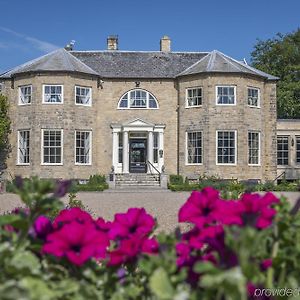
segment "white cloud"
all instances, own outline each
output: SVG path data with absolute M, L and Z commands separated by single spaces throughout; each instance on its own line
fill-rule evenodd
M 38 39 L 15 31 L 5 27 L 1 27 L 0 25 L 0 30 L 2 30 L 2 31 L 13 35 L 17 37 L 27 41 L 31 43 L 34 47 L 42 52 L 47 53 L 55 50 L 59 48 L 59 46 L 52 44 L 48 42 L 44 41 Z M 7 45 L 4 43 L 0 44 L 0 48 L 4 48 Z

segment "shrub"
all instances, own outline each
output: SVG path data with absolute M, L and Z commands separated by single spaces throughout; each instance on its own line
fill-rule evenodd
M 183 184 L 183 176 L 179 175 L 170 175 L 169 177 L 169 181 L 171 185 L 176 185 Z

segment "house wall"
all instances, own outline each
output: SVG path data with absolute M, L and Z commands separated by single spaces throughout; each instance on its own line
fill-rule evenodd
M 216 75 L 197 75 L 181 78 L 179 82 L 179 90 L 180 112 L 179 118 L 180 126 L 179 151 L 179 172 L 188 176 L 196 174 L 200 175 L 213 176 L 229 179 L 234 178 L 242 180 L 250 179 L 270 180 L 276 178 L 276 151 L 274 151 L 276 143 L 276 104 L 275 85 L 263 81 L 256 78 L 243 76 L 222 74 L 223 75 L 214 74 Z M 236 165 L 216 165 L 216 130 L 237 130 L 237 161 Z M 186 131 L 203 131 L 203 165 L 187 165 L 186 160 Z M 248 166 L 248 130 L 259 131 L 261 135 L 261 162 L 259 166 Z M 227 106 L 221 105 L 216 105 L 216 85 L 231 85 L 236 86 L 236 105 Z M 186 89 L 191 87 L 203 87 L 203 99 L 201 107 L 193 108 L 185 108 L 186 96 Z M 260 89 L 260 108 L 249 107 L 247 104 L 247 87 L 255 87 Z
M 263 81 L 255 77 L 223 74 L 199 75 L 182 77 L 177 80 L 169 79 L 105 79 L 101 87 L 97 87 L 97 80 L 93 77 L 86 75 L 64 74 L 39 74 L 15 77 L 13 90 L 10 81 L 6 81 L 5 94 L 10 98 L 10 115 L 12 122 L 12 131 L 10 136 L 11 150 L 7 163 L 8 164 L 7 175 L 8 179 L 17 175 L 25 177 L 36 175 L 42 178 L 70 178 L 87 179 L 90 175 L 99 173 L 106 174 L 110 172 L 112 164 L 112 123 L 124 124 L 138 118 L 153 124 L 164 124 L 164 162 L 166 174 L 174 174 L 178 172 L 185 176 L 197 174 L 210 176 L 215 175 L 225 178 L 272 180 L 276 177 L 276 90 L 275 84 Z M 63 129 L 64 150 L 63 159 L 63 166 L 41 165 L 41 129 Z M 237 162 L 235 166 L 216 165 L 216 130 L 237 130 Z M 140 81 L 139 88 L 147 90 L 157 98 L 159 105 L 159 109 L 135 109 L 127 110 L 117 109 L 119 99 L 126 92 L 136 87 L 136 81 Z M 74 156 L 75 130 L 92 130 L 92 165 L 75 165 Z M 191 166 L 186 165 L 186 134 L 188 130 L 203 130 L 203 165 Z M 17 131 L 22 129 L 29 129 L 31 134 L 30 145 L 30 166 L 17 165 Z M 248 166 L 248 129 L 261 132 L 261 166 Z M 62 84 L 64 88 L 64 104 L 42 104 L 42 88 L 43 84 Z M 237 94 L 235 106 L 216 106 L 216 85 L 235 85 Z M 203 90 L 203 105 L 198 108 L 185 108 L 186 94 L 186 87 L 202 86 Z M 75 85 L 92 87 L 92 106 L 81 106 L 75 105 Z M 23 106 L 18 105 L 18 86 L 31 84 L 33 88 L 32 104 Z M 260 88 L 261 94 L 261 108 L 254 108 L 247 105 L 247 86 Z M 179 100 L 179 142 L 177 128 L 178 102 Z
M 14 86 L 12 90 L 10 81 L 6 82 L 5 94 L 10 98 L 10 117 L 12 121 L 11 127 L 12 131 L 10 136 L 11 150 L 7 163 L 8 167 L 7 174 L 8 178 L 20 175 L 27 177 L 37 175 L 42 178 L 72 178 L 87 179 L 90 175 L 99 173 L 106 174 L 110 172 L 112 164 L 112 123 L 124 123 L 139 118 L 152 123 L 166 124 L 164 136 L 165 146 L 164 150 L 166 171 L 170 174 L 176 173 L 176 150 L 177 140 L 177 93 L 173 80 L 140 80 L 140 88 L 147 90 L 157 97 L 159 109 L 155 110 L 143 109 L 117 110 L 119 100 L 124 93 L 136 87 L 135 80 L 105 80 L 101 87 L 97 88 L 97 81 L 91 77 L 86 76 L 59 74 L 51 75 L 40 74 L 23 77 L 17 77 L 14 81 Z M 41 165 L 41 129 L 50 129 L 63 129 L 63 142 L 64 146 L 63 165 Z M 75 138 L 75 130 L 92 130 L 92 165 L 75 165 L 75 152 L 74 148 Z M 30 166 L 22 166 L 17 164 L 17 131 L 23 129 L 30 129 Z M 42 90 L 43 84 L 62 84 L 64 88 L 64 104 L 42 104 Z M 92 87 L 92 106 L 75 105 L 75 85 Z M 32 101 L 31 105 L 18 105 L 19 86 L 31 84 L 33 89 Z
M 281 177 L 278 179 L 282 179 L 284 175 L 287 180 L 291 180 L 300 179 L 300 163 L 297 163 L 296 158 L 297 138 L 300 138 L 300 119 L 296 119 L 292 120 L 277 120 L 277 136 L 288 136 L 289 158 L 288 165 L 284 166 L 278 165 L 277 168 L 277 176 Z

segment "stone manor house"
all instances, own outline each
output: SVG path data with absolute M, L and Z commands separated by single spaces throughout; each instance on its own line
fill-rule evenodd
M 110 36 L 107 41 L 107 51 L 74 51 L 70 45 L 26 63 L 0 75 L 2 93 L 9 98 L 12 131 L 10 137 L 11 151 L 7 160 L 6 178 L 21 175 L 25 177 L 36 175 L 42 178 L 62 178 L 85 179 L 94 174 L 110 174 L 110 181 L 121 180 L 127 174 L 139 174 L 144 178 L 149 174 L 180 174 L 190 177 L 202 175 L 241 180 L 253 179 L 263 181 L 272 180 L 290 168 L 290 177 L 300 176 L 292 165 L 300 162 L 300 127 L 296 121 L 291 125 L 297 127 L 291 136 L 287 121 L 281 121 L 277 144 L 276 83 L 278 78 L 249 66 L 244 62 L 238 61 L 218 51 L 204 52 L 171 52 L 171 40 L 165 35 L 160 41 L 160 51 L 119 51 L 117 36 Z

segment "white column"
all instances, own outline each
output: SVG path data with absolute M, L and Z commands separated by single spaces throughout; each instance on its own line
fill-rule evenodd
M 124 131 L 123 134 L 123 173 L 129 173 L 129 146 L 128 131 Z
M 150 131 L 148 133 L 148 141 L 147 146 L 148 144 L 147 151 L 147 159 L 152 165 L 153 163 L 153 133 L 154 132 Z M 148 165 L 148 173 L 150 173 L 150 168 L 152 168 L 151 165 Z
M 114 131 L 113 134 L 113 143 L 112 160 L 112 164 L 116 173 L 118 172 L 118 157 L 119 141 L 119 132 Z
M 159 150 L 157 151 L 160 152 L 160 150 L 163 150 L 163 156 L 161 157 L 160 153 L 158 153 L 158 168 L 160 172 L 162 169 L 163 164 L 164 166 L 164 154 L 165 156 L 164 149 L 164 134 L 163 132 L 159 132 L 158 141 L 158 148 Z

